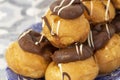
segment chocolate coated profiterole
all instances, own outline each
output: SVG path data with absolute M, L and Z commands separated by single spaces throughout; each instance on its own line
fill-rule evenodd
M 64 63 L 76 61 L 80 60 L 84 60 L 92 56 L 93 54 L 93 53 L 92 49 L 88 46 L 81 44 L 82 45 L 78 44 L 75 43 L 75 45 L 67 48 L 61 49 L 57 51 L 56 50 L 52 56 L 53 61 L 57 63 Z
M 42 35 L 30 29 L 26 31 L 20 36 L 18 41 L 21 48 L 26 51 L 34 53 L 38 53 L 39 54 L 40 53 L 43 48 L 44 50 L 44 46 L 45 47 L 50 43 L 44 38 L 46 37 L 42 37 Z M 40 44 L 38 42 L 38 45 L 34 43 L 37 43 L 40 39 L 41 37 L 42 40 Z
M 81 3 L 80 0 L 57 0 L 50 6 L 50 10 L 54 13 L 53 14 L 60 16 L 61 18 L 68 19 L 73 19 L 78 17 L 82 15 L 84 11 L 84 8 Z
M 50 60 L 50 56 L 53 54 L 45 53 L 44 52 L 45 50 L 49 50 L 50 52 L 54 52 L 52 51 L 56 50 L 56 48 L 52 46 L 46 38 L 42 35 L 41 34 L 30 29 L 26 31 L 22 34 L 21 35 L 19 38 L 18 42 L 21 48 L 26 51 L 30 52 L 34 54 L 34 53 L 37 54 L 41 55 L 47 59 L 48 60 Z
M 42 32 L 46 38 L 50 41 L 52 45 L 58 48 L 64 48 L 74 43 L 75 42 L 81 42 L 81 43 L 86 41 L 88 35 L 90 30 L 90 26 L 88 21 L 85 17 L 84 14 L 78 17 L 79 18 L 71 19 L 67 20 L 59 17 L 59 16 L 54 15 L 50 15 L 53 13 L 49 10 L 48 11 L 44 17 L 43 18 L 43 22 L 46 24 L 43 24 L 43 28 Z M 72 31 L 72 35 L 71 33 Z

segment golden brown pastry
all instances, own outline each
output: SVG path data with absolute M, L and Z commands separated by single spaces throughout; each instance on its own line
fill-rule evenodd
M 120 0 L 112 0 L 113 4 L 116 9 L 120 9 Z
M 87 20 L 84 16 L 84 15 L 79 16 L 78 18 L 72 19 L 65 19 L 58 17 L 60 16 L 55 15 L 51 15 L 52 13 L 49 9 L 45 17 L 48 19 L 51 30 L 52 28 L 51 32 L 50 30 L 46 24 L 44 25 L 43 26 L 43 32 L 42 32 L 47 39 L 56 47 L 61 48 L 65 47 L 75 42 L 84 42 L 87 38 L 88 34 L 90 30 L 90 28 L 89 24 Z
M 111 0 L 93 0 L 87 1 L 89 0 L 85 1 L 87 0 L 83 1 L 84 7 L 85 5 L 86 12 L 85 13 L 86 17 L 90 22 L 94 23 L 98 23 L 112 20 L 115 16 L 115 10 L 111 2 L 108 2 Z
M 9 47 L 6 52 L 6 58 L 9 68 L 11 68 L 14 72 L 23 76 L 34 78 L 38 78 L 43 77 L 46 69 L 50 61 L 45 60 L 42 56 L 28 52 L 25 51 L 21 49 L 18 43 L 19 42 L 13 42 Z M 48 53 L 50 52 L 46 50 L 44 53 Z
M 95 57 L 100 69 L 101 74 L 102 73 L 106 73 L 110 72 L 114 70 L 120 66 L 120 52 L 119 54 L 120 46 L 120 36 L 118 34 L 114 34 L 114 35 L 109 41 L 104 48 L 103 48 L 99 50 L 95 53 Z
M 92 58 L 94 57 L 91 57 L 87 59 L 86 60 L 73 62 L 65 63 L 59 63 L 58 65 L 55 63 L 54 62 L 50 63 L 50 64 L 47 69 L 45 75 L 45 80 L 93 80 L 97 75 L 99 70 L 97 65 L 94 59 Z

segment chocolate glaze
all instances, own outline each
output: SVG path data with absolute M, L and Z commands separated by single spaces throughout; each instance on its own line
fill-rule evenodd
M 67 19 L 73 19 L 78 17 L 82 15 L 84 10 L 84 9 L 80 1 L 81 0 L 74 0 L 72 4 L 69 6 L 63 9 L 62 8 L 68 5 L 72 0 L 64 0 L 63 4 L 60 6 L 60 4 L 61 4 L 63 0 L 57 0 L 51 4 L 50 9 L 53 13 L 53 14 L 57 15 L 62 18 Z M 61 8 L 62 10 L 61 11 L 60 10 Z M 60 12 L 60 13 L 59 14 L 59 10 Z M 58 8 L 58 6 L 59 6 L 59 7 Z
M 42 17 L 42 18 L 45 22 L 45 23 L 47 26 L 50 32 L 51 32 L 52 28 L 51 30 L 51 26 L 46 16 Z
M 113 35 L 115 33 L 115 29 L 113 25 L 111 24 L 103 23 L 104 24 L 99 24 L 93 27 L 92 31 L 93 35 L 94 49 L 95 50 L 97 50 L 105 46 L 105 45 L 109 40 Z M 110 32 L 110 33 L 109 35 L 106 29 L 106 24 L 107 24 Z M 110 34 L 110 38 L 109 37 Z
M 88 8 L 84 5 L 83 5 L 85 10 L 87 11 L 88 15 L 90 15 L 90 12 Z
M 42 18 L 45 22 L 45 23 L 47 26 L 50 32 L 52 31 L 51 26 L 46 16 L 42 17 Z M 50 35 L 54 36 L 52 37 L 59 38 L 57 34 L 55 33 L 54 33 Z
M 43 56 L 45 59 L 50 60 L 50 56 L 53 54 L 49 53 L 45 53 L 46 50 L 50 50 L 48 51 L 53 52 L 56 48 L 53 47 L 48 40 L 44 37 L 43 37 L 41 42 L 37 44 L 34 44 L 39 41 L 41 37 L 41 34 L 32 30 L 30 31 L 23 36 L 18 40 L 18 42 L 21 48 L 26 51 L 30 52 L 34 54 L 38 54 Z M 22 34 L 20 35 L 23 35 L 26 31 Z
M 66 72 L 63 72 L 62 75 L 62 80 L 64 80 L 64 77 L 67 76 L 68 80 L 72 80 L 71 79 L 70 75 Z
M 57 63 L 64 63 L 76 61 L 80 60 L 84 60 L 92 56 L 93 54 L 93 52 L 89 46 L 83 45 L 82 51 L 82 55 L 80 52 L 78 56 L 78 54 L 76 50 L 75 44 L 74 46 L 72 46 L 68 48 L 61 49 L 54 52 L 54 54 L 52 56 L 52 60 Z M 78 46 L 80 46 L 79 44 Z

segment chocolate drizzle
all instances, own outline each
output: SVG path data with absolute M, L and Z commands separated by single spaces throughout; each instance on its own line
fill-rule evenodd
M 87 11 L 88 15 L 90 15 L 90 12 L 88 8 L 84 5 L 83 5 L 85 10 Z
M 88 44 L 90 47 L 94 49 L 94 46 L 93 35 L 92 31 L 90 30 L 88 37 Z
M 91 6 L 90 15 L 91 17 L 93 13 L 93 6 L 94 8 L 93 3 L 93 1 L 91 0 L 90 2 Z
M 50 32 L 51 32 L 52 28 L 51 30 L 51 25 L 50 25 L 48 20 L 46 16 L 42 17 L 42 18 L 45 22 L 45 23 L 47 26 Z
M 47 26 L 52 36 L 58 38 L 57 34 L 55 33 L 51 33 L 52 31 L 51 26 L 46 16 L 42 17 L 42 18 L 45 22 L 45 23 Z
M 105 24 L 106 29 L 108 36 L 109 40 L 111 38 L 110 29 L 108 25 L 109 24 Z
M 67 80 L 71 80 L 71 79 L 70 75 L 66 72 L 63 72 L 62 69 L 62 64 L 60 62 L 58 65 L 61 75 L 62 80 L 64 80 L 66 75 L 67 79 Z
M 93 55 L 93 51 L 92 50 L 89 46 L 83 45 L 82 48 L 82 52 L 81 54 L 80 46 L 78 43 L 78 52 L 75 45 L 72 46 L 67 48 L 61 49 L 57 51 L 56 50 L 52 56 L 53 61 L 57 63 L 64 63 L 76 61 L 80 60 L 84 60 L 92 56 Z
M 73 19 L 78 17 L 82 15 L 84 11 L 83 5 L 81 4 L 80 0 L 56 0 L 55 3 L 54 1 L 50 7 L 50 9 L 53 13 L 54 14 L 60 16 L 61 18 L 68 19 Z
M 63 72 L 62 75 L 62 80 L 64 80 L 65 75 L 68 79 L 69 80 L 71 80 L 71 78 L 69 74 L 65 72 Z

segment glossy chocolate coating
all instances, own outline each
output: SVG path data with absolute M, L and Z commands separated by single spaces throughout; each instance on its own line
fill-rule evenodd
M 41 51 L 41 49 L 45 47 L 45 45 L 46 47 L 48 43 L 49 44 L 45 39 L 44 37 L 42 41 L 40 44 L 36 45 L 35 46 L 35 42 L 38 42 L 41 36 L 40 34 L 34 31 L 31 31 L 18 40 L 20 46 L 23 50 L 34 53 L 38 53 L 38 55 Z
M 51 4 L 50 9 L 53 12 L 53 14 L 58 15 L 60 17 L 65 19 L 73 19 L 78 17 L 81 16 L 83 13 L 84 12 L 84 8 L 83 5 L 81 4 L 80 0 L 74 0 L 73 3 L 67 7 L 65 7 L 66 6 L 73 0 L 64 0 L 63 4 L 60 6 L 61 3 L 63 0 L 57 0 Z M 61 12 L 60 9 L 62 9 Z M 62 9 L 63 7 L 64 9 Z M 59 13 L 60 10 L 60 13 Z M 59 7 L 58 6 L 59 6 Z M 65 8 L 64 7 L 65 7 Z
M 64 80 L 65 75 L 68 79 L 69 80 L 71 80 L 71 78 L 69 74 L 65 72 L 63 72 L 62 75 L 63 79 L 61 80 Z
M 22 49 L 26 51 L 30 52 L 34 54 L 38 54 L 44 57 L 45 59 L 50 60 L 50 56 L 53 54 L 51 54 L 56 48 L 53 47 L 45 37 L 43 37 L 40 43 L 36 44 L 35 43 L 39 41 L 41 37 L 41 34 L 32 30 L 30 31 L 23 36 L 22 37 L 20 36 L 20 39 L 18 41 L 19 44 Z M 45 51 L 47 50 L 51 52 L 46 53 Z M 26 31 L 22 34 L 21 35 L 23 35 Z
M 52 56 L 53 61 L 57 63 L 64 63 L 76 61 L 80 60 L 84 60 L 92 56 L 93 54 L 93 52 L 89 46 L 83 45 L 82 51 L 83 52 L 78 54 L 76 50 L 76 47 L 74 46 L 67 48 L 61 49 L 57 51 L 55 51 L 55 52 Z

